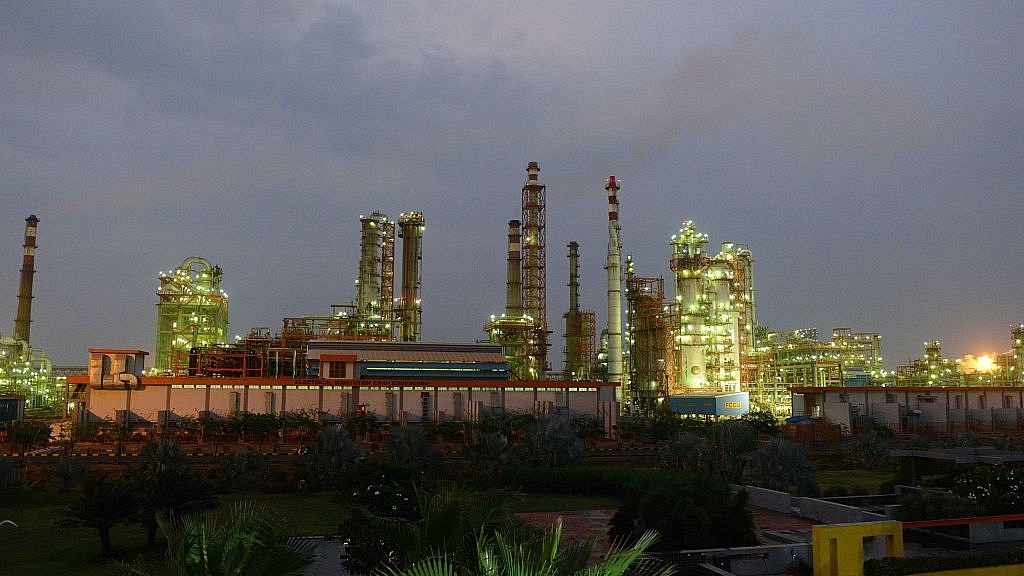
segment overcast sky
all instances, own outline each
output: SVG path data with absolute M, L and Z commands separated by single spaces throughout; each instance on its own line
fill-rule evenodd
M 477 341 L 490 314 L 504 312 L 507 221 L 518 218 L 527 162 L 538 160 L 547 190 L 548 314 L 560 359 L 567 301 L 567 242 L 580 242 L 582 302 L 605 326 L 606 176 L 619 177 L 623 252 L 633 256 L 639 276 L 670 278 L 668 240 L 688 218 L 709 235 L 713 254 L 723 241 L 746 245 L 755 257 L 756 318 L 775 331 L 817 327 L 825 339 L 834 326 L 881 333 L 887 368 L 921 356 L 924 340 L 941 340 L 945 357 L 1006 351 L 1011 327 L 1024 319 L 1024 2 L 721 2 L 473 1 L 65 2 L 1 0 L 0 19 L 0 336 L 13 334 L 25 216 L 40 217 L 31 342 L 60 364 L 84 365 L 89 347 L 155 349 L 157 274 L 197 255 L 222 268 L 233 336 L 261 326 L 278 332 L 283 317 L 330 313 L 330 304 L 355 300 L 360 214 L 423 211 L 426 221 L 423 249 L 424 340 Z

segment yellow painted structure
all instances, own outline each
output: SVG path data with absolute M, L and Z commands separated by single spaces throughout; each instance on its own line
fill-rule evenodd
M 834 525 L 816 525 L 812 527 L 813 564 L 815 576 L 863 576 L 865 538 L 884 538 L 886 557 L 902 557 L 904 553 L 903 531 L 902 523 L 895 521 L 874 522 Z

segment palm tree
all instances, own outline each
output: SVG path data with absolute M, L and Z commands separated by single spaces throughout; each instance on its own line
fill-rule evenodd
M 434 556 L 416 563 L 405 569 L 388 568 L 381 571 L 383 576 L 621 576 L 628 572 L 633 576 L 671 576 L 673 568 L 658 565 L 645 555 L 646 550 L 658 539 L 655 532 L 647 532 L 634 544 L 628 546 L 615 542 L 602 560 L 589 566 L 586 562 L 593 545 L 593 540 L 560 548 L 561 524 L 560 520 L 541 533 L 519 530 L 502 531 L 480 535 L 476 542 L 476 566 L 461 568 L 447 556 Z
M 511 494 L 503 490 L 492 490 L 480 491 L 462 488 L 450 483 L 442 483 L 434 494 L 420 489 L 415 490 L 416 507 L 420 518 L 413 520 L 400 517 L 367 516 L 380 539 L 396 547 L 396 565 L 408 565 L 442 554 L 452 559 L 457 566 L 471 560 L 475 562 L 475 538 L 482 534 L 488 534 L 512 524 Z
M 114 526 L 130 522 L 135 510 L 135 502 L 130 484 L 124 481 L 114 481 L 103 478 L 88 478 L 83 491 L 75 501 L 61 511 L 63 518 L 56 523 L 58 527 L 89 527 L 98 531 L 103 553 L 108 556 L 112 550 L 110 531 Z
M 157 514 L 164 510 L 180 514 L 215 507 L 218 503 L 211 482 L 197 471 L 178 444 L 172 440 L 167 439 L 160 441 L 149 441 L 140 452 L 144 462 L 126 472 L 126 478 L 135 491 L 141 523 L 147 527 L 147 542 L 151 545 L 155 543 L 157 532 Z
M 234 575 L 261 576 L 300 576 L 315 560 L 315 544 L 312 540 L 289 537 L 287 525 L 277 510 L 243 500 L 233 507 L 229 519 L 221 524 L 208 513 L 178 517 L 172 512 L 162 512 L 157 518 L 161 531 L 167 539 L 167 561 L 174 574 L 181 576 L 223 576 Z

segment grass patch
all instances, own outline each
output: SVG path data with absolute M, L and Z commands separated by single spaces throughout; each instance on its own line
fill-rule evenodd
M 815 475 L 822 494 L 827 494 L 830 488 L 845 489 L 851 495 L 866 495 L 879 493 L 879 487 L 892 479 L 892 472 L 888 471 L 857 469 L 849 470 L 819 470 Z

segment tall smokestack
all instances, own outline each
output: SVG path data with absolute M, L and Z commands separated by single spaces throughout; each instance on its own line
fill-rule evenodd
M 609 222 L 608 229 L 607 280 L 608 304 L 608 359 L 607 382 L 622 382 L 623 371 L 622 362 L 622 338 L 621 255 L 620 228 L 618 220 L 619 206 L 617 196 L 619 188 L 615 176 L 609 176 L 606 186 L 608 197 L 608 214 Z
M 508 224 L 508 251 L 507 276 L 506 317 L 518 318 L 523 316 L 522 297 L 522 263 L 521 240 L 521 221 L 512 219 Z
M 579 244 L 575 241 L 571 241 L 567 246 L 568 250 L 569 270 L 569 308 L 565 316 L 565 336 L 566 340 L 564 373 L 566 379 L 577 380 L 582 372 L 583 364 L 588 360 L 583 357 L 583 341 L 582 314 L 579 307 Z
M 14 331 L 14 338 L 29 344 L 30 340 L 31 308 L 33 293 L 34 262 L 36 246 L 36 231 L 39 220 L 35 215 L 30 215 L 26 220 L 26 224 L 23 248 L 23 265 L 21 271 L 19 290 L 19 302 Z

